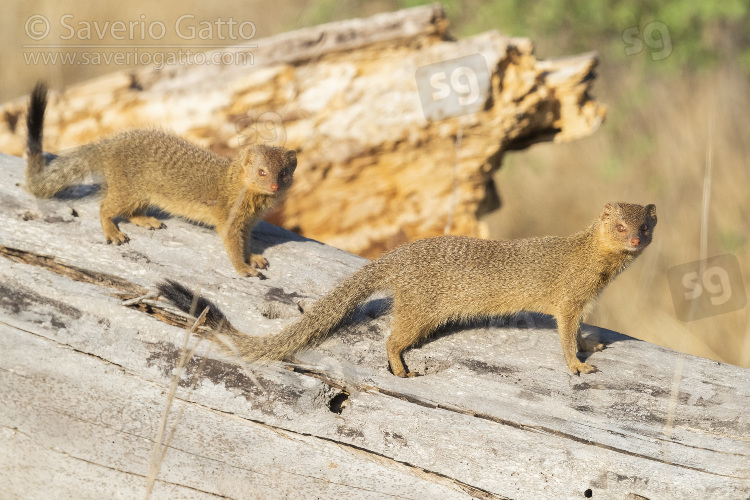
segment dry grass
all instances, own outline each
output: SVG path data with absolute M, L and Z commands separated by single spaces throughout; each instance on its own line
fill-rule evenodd
M 200 339 L 189 349 L 190 340 L 195 332 L 204 322 L 209 309 L 207 306 L 196 319 L 191 328 L 187 330 L 183 344 L 180 351 L 180 357 L 175 367 L 166 402 L 160 421 L 152 452 L 147 475 L 145 498 L 149 499 L 152 493 L 160 470 L 171 444 L 187 403 L 183 403 L 174 420 L 168 435 L 166 434 L 171 408 L 176 396 L 177 390 L 186 366 L 195 353 L 200 343 Z M 204 355 L 187 392 L 183 397 L 189 399 L 204 368 L 207 359 Z M 191 315 L 194 315 L 197 302 L 198 293 L 192 307 Z

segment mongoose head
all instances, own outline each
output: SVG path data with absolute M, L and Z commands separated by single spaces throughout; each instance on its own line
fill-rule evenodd
M 293 184 L 293 174 L 297 165 L 297 159 L 295 151 L 280 147 L 275 147 L 264 145 L 255 145 L 244 149 L 238 154 L 237 159 L 243 170 L 243 180 L 249 190 L 269 195 L 283 194 Z
M 654 228 L 657 221 L 655 205 L 651 204 L 645 206 L 627 203 L 607 203 L 599 219 L 599 241 L 608 251 L 638 255 L 651 243 Z

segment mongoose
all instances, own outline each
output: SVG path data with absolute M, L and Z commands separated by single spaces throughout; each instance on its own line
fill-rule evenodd
M 494 241 L 458 236 L 444 236 L 420 240 L 403 245 L 371 262 L 337 286 L 301 317 L 277 335 L 258 337 L 241 334 L 227 323 L 222 313 L 205 299 L 199 300 L 197 310 L 201 311 L 208 305 L 211 309 L 207 319 L 210 326 L 227 325 L 226 331 L 245 360 L 266 359 L 280 360 L 293 353 L 322 341 L 355 310 L 357 306 L 375 292 L 390 289 L 394 294 L 392 331 L 386 343 L 388 360 L 393 374 L 402 377 L 410 375 L 402 360 L 402 352 L 447 322 L 472 320 L 527 311 L 550 314 L 556 318 L 565 362 L 573 374 L 594 372 L 596 368 L 577 359 L 577 350 L 593 352 L 603 349 L 604 345 L 581 337 L 580 326 L 583 316 L 598 294 L 650 244 L 657 220 L 655 206 L 608 202 L 601 214 L 588 228 L 569 237 L 545 237 L 503 241 Z M 173 280 L 159 285 L 162 294 L 185 312 L 190 310 L 194 294 Z
M 252 227 L 281 200 L 292 184 L 297 163 L 296 152 L 284 148 L 257 145 L 244 148 L 230 161 L 174 135 L 161 130 L 145 129 L 124 132 L 81 147 L 68 154 L 46 161 L 42 149 L 43 123 L 47 99 L 46 84 L 39 82 L 32 91 L 27 118 L 28 139 L 27 146 L 26 189 L 37 197 L 49 198 L 65 188 L 80 182 L 89 174 L 100 174 L 104 195 L 100 207 L 100 219 L 106 242 L 119 245 L 129 241 L 128 236 L 117 228 L 114 218 L 121 217 L 139 226 L 153 230 L 166 227 L 160 220 L 145 215 L 147 208 L 153 206 L 198 222 L 214 226 L 221 237 L 232 264 L 240 275 L 264 278 L 257 268 L 267 268 L 268 262 L 259 254 L 246 255 L 246 245 Z

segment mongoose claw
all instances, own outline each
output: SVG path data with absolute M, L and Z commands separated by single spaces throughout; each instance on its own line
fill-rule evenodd
M 161 221 L 153 217 L 139 216 L 134 216 L 130 218 L 130 222 L 134 224 L 145 228 L 150 230 L 154 230 L 163 229 L 167 226 Z
M 262 280 L 267 279 L 265 275 L 260 272 L 256 269 L 250 266 L 245 266 L 237 271 L 244 277 L 256 277 Z
M 106 237 L 106 243 L 109 244 L 114 243 L 119 246 L 130 241 L 129 237 L 125 233 L 119 232 L 113 234 Z
M 401 363 L 397 364 L 389 362 L 388 365 L 389 371 L 394 375 L 401 378 L 411 378 L 415 377 L 418 373 L 411 371 L 407 371 L 407 368 Z
M 248 263 L 254 268 L 265 269 L 268 267 L 268 262 L 262 255 L 256 254 L 251 254 L 248 259 Z

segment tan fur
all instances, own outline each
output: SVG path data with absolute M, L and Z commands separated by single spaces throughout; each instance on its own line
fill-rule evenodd
M 394 294 L 393 328 L 386 344 L 388 360 L 394 374 L 401 377 L 410 375 L 402 361 L 402 352 L 447 322 L 514 314 L 523 311 L 545 313 L 556 317 L 565 362 L 572 373 L 591 373 L 596 368 L 577 359 L 577 350 L 594 352 L 602 349 L 604 345 L 581 338 L 580 331 L 582 317 L 597 295 L 650 244 L 657 220 L 655 206 L 619 203 L 605 205 L 604 210 L 591 226 L 569 237 L 545 237 L 506 241 L 491 241 L 467 237 L 447 236 L 421 240 L 401 246 L 363 267 L 315 304 L 313 308 L 278 335 L 259 337 L 245 335 L 230 326 L 226 331 L 244 359 L 280 359 L 321 341 L 353 312 L 358 305 L 376 291 L 392 290 Z M 169 296 L 179 298 L 186 311 L 191 299 L 171 284 L 160 287 Z M 217 310 L 216 325 L 223 316 Z
M 262 276 L 256 268 L 265 268 L 268 262 L 260 255 L 246 255 L 246 244 L 251 228 L 281 200 L 292 184 L 296 161 L 296 152 L 282 148 L 257 145 L 243 149 L 230 161 L 174 135 L 160 130 L 132 130 L 83 146 L 66 155 L 57 157 L 45 165 L 41 153 L 41 123 L 36 123 L 30 130 L 26 183 L 27 190 L 39 197 L 51 197 L 61 190 L 80 181 L 91 172 L 102 176 L 104 196 L 100 208 L 101 224 L 107 243 L 123 244 L 129 241 L 128 235 L 119 230 L 113 219 L 119 217 L 151 230 L 166 227 L 156 218 L 144 216 L 148 207 L 157 207 L 195 221 L 215 226 L 222 239 L 233 266 L 243 276 Z M 37 86 L 32 94 L 29 115 L 42 119 L 47 89 Z M 39 137 L 32 137 L 32 128 Z

